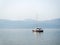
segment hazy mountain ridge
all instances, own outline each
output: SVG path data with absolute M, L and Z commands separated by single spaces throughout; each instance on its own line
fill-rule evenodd
M 18 21 L 5 20 L 0 19 L 0 28 L 34 28 L 38 26 L 38 27 L 47 28 L 60 28 L 60 19 L 56 19 L 44 21 L 42 21 L 30 20 Z

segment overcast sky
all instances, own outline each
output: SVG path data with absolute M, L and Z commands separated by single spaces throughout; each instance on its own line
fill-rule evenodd
M 15 20 L 19 20 L 32 19 L 36 19 L 36 15 L 38 18 L 38 20 L 47 20 L 56 18 L 60 18 L 60 0 L 0 0 L 0 19 L 4 19 Z

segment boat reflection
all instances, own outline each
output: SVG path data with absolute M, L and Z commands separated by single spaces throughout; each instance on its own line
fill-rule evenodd
M 33 32 L 34 40 L 35 38 L 34 45 L 39 45 L 40 44 L 42 39 L 43 39 L 42 36 L 43 36 L 43 32 Z
M 43 34 L 43 32 L 33 32 L 33 34 L 35 37 L 36 38 L 40 38 Z

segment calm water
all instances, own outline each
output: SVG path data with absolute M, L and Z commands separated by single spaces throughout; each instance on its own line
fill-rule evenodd
M 34 33 L 33 34 L 32 29 L 0 29 L 0 45 L 60 45 L 60 29 L 44 29 L 44 32 L 42 33 L 36 33 L 36 32 Z

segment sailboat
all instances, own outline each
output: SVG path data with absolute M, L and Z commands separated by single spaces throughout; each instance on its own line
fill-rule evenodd
M 37 28 L 31 31 L 35 32 L 42 32 L 44 31 L 40 28 Z
M 40 28 L 37 26 L 38 27 L 32 30 L 34 32 L 43 32 L 42 28 Z M 38 16 L 36 15 L 37 20 L 38 18 Z

